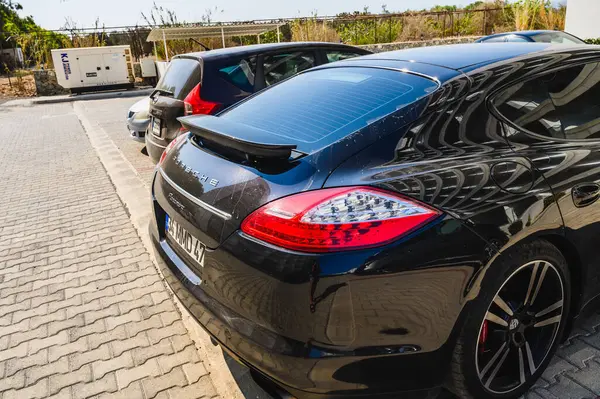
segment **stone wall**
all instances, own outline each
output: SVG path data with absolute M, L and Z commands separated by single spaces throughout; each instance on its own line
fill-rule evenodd
M 37 93 L 38 96 L 49 96 L 56 95 L 65 94 L 69 93 L 69 90 L 65 89 L 58 84 L 55 72 L 54 70 L 35 70 L 33 72 Z
M 373 44 L 357 46 L 366 49 L 375 53 L 397 50 L 419 47 L 467 43 L 471 43 L 478 39 L 481 36 L 467 36 L 463 37 L 456 37 L 441 39 L 436 39 L 421 41 L 396 42 L 392 43 Z

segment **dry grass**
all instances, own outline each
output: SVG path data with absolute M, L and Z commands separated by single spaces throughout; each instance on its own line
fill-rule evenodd
M 291 25 L 292 41 L 312 41 L 335 42 L 340 42 L 340 37 L 336 31 L 336 30 L 327 25 L 327 23 L 323 21 L 318 21 L 314 19 L 306 19 L 302 20 L 295 20 Z
M 6 76 L 0 76 L 0 98 L 29 97 L 36 96 L 36 89 L 34 79 L 32 74 L 26 74 L 18 73 L 15 75 L 11 75 L 10 79 Z
M 545 0 L 520 0 L 512 4 L 512 9 L 514 16 L 515 30 L 547 29 L 564 30 L 566 13 L 566 9 L 563 5 L 555 8 Z

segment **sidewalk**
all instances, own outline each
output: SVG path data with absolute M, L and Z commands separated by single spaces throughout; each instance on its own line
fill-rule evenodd
M 181 320 L 181 316 L 155 268 L 106 172 L 70 104 L 52 104 L 32 108 L 8 107 L 0 109 L 0 139 L 4 143 L 0 150 L 0 200 L 4 210 L 0 215 L 0 389 L 3 399 L 49 397 L 82 398 L 115 393 L 114 397 L 133 398 L 169 397 L 174 398 L 216 397 L 217 393 L 195 346 Z

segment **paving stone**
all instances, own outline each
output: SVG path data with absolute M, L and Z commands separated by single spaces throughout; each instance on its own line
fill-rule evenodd
M 48 363 L 48 349 L 43 349 L 35 354 L 27 356 L 15 358 L 6 361 L 6 365 L 5 376 L 11 376 L 20 371 L 28 368 L 34 366 L 41 366 Z
M 205 367 L 203 363 L 189 363 L 183 365 L 182 368 L 187 379 L 190 384 L 192 384 L 200 380 L 200 378 L 209 374 Z
M 54 374 L 64 374 L 69 372 L 69 368 L 68 359 L 65 357 L 57 361 L 46 364 L 42 366 L 28 368 L 25 372 L 26 379 L 29 386 L 33 384 L 42 378 L 50 376 Z
M 157 377 L 149 378 L 142 380 L 142 386 L 144 391 L 148 398 L 154 398 L 158 392 L 177 386 L 181 387 L 187 385 L 187 381 L 183 372 L 181 368 L 178 367 L 173 369 L 170 373 L 162 375 Z
M 72 387 L 73 399 L 83 399 L 91 397 L 102 393 L 106 393 L 113 392 L 117 391 L 117 387 L 116 378 L 114 373 L 106 374 L 102 379 L 98 379 L 90 383 L 84 384 L 79 384 Z
M 157 360 L 161 369 L 163 373 L 167 373 L 171 371 L 174 367 L 186 364 L 187 363 L 196 363 L 200 361 L 197 350 L 194 346 L 189 346 L 182 351 L 174 354 L 158 357 Z
M 546 388 L 550 393 L 558 398 L 565 399 L 594 398 L 594 393 L 590 390 L 567 377 L 561 374 L 558 378 L 558 384 L 551 385 Z
M 130 369 L 122 370 L 118 370 L 116 373 L 119 389 L 122 389 L 128 387 L 130 383 L 146 378 L 150 376 L 156 376 L 160 375 L 160 367 L 155 359 L 150 359 L 145 363 L 139 366 Z
M 98 399 L 145 399 L 141 385 L 139 382 L 135 382 L 130 384 L 127 388 L 121 389 L 114 393 L 100 395 Z
M 215 391 L 212 382 L 206 375 L 205 377 L 189 385 L 182 387 L 175 387 L 168 390 L 169 397 L 173 398 L 182 399 L 190 399 L 212 397 Z
M 105 360 L 100 360 L 92 364 L 94 379 L 100 379 L 106 374 L 112 371 L 118 370 L 124 368 L 130 368 L 134 366 L 133 356 L 131 352 L 124 352 L 119 356 L 111 359 Z
M 43 398 L 48 396 L 48 380 L 47 378 L 40 381 L 34 385 L 28 386 L 22 389 L 18 390 L 10 390 L 3 393 L 2 399 L 24 399 L 22 398 L 32 399 Z
M 54 394 L 58 392 L 65 387 L 73 385 L 80 382 L 92 382 L 92 375 L 91 366 L 86 365 L 77 370 L 63 374 L 58 374 L 52 375 L 49 379 L 50 394 Z
M 25 387 L 25 372 L 21 371 L 21 372 L 14 374 L 13 376 L 0 379 L 0 392 L 2 392 L 11 389 L 19 389 Z
M 587 365 L 580 370 L 576 372 L 569 372 L 565 374 L 568 377 L 579 384 L 595 394 L 600 396 L 600 364 L 595 361 L 589 361 Z

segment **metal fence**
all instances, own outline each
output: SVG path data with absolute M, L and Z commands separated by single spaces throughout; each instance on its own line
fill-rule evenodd
M 273 23 L 284 24 L 281 29 L 281 41 L 313 40 L 342 42 L 356 45 L 421 40 L 462 36 L 484 35 L 510 29 L 509 8 L 485 8 L 465 10 L 448 10 L 432 12 L 415 12 L 372 14 L 364 13 L 342 14 L 335 16 L 313 16 L 297 18 L 283 18 L 248 21 L 199 23 L 184 23 L 168 27 L 225 26 L 240 24 L 256 24 Z M 105 45 L 130 45 L 135 59 L 153 53 L 154 47 L 146 39 L 151 30 L 160 26 L 146 25 L 133 26 L 106 26 L 86 28 L 47 30 L 12 35 L 12 40 L 22 47 L 29 64 L 41 62 L 31 55 L 36 51 L 57 45 L 57 40 L 49 41 L 49 37 L 58 38 L 62 47 L 79 47 Z M 226 46 L 273 42 L 277 40 L 277 34 L 269 32 L 259 37 L 231 37 Z M 170 44 L 169 51 L 175 53 L 200 50 L 200 46 L 191 40 Z M 211 48 L 222 47 L 221 38 L 205 39 Z M 159 59 L 166 55 L 159 51 Z

